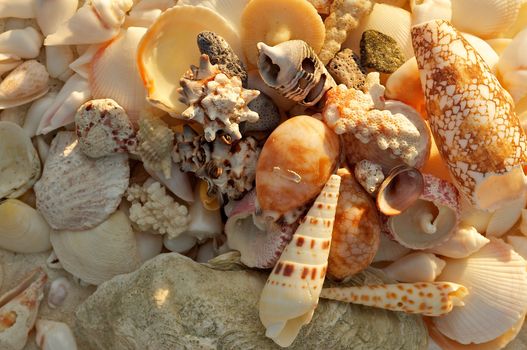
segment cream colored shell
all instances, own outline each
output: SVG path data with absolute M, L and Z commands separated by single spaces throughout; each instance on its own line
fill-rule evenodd
M 46 69 L 42 64 L 35 60 L 30 60 L 24 62 L 7 75 L 0 84 L 0 109 L 10 108 L 22 105 L 37 99 L 46 94 L 49 90 L 48 82 L 49 80 L 49 75 Z

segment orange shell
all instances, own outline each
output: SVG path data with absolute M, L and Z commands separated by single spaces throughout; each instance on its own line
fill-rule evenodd
M 259 206 L 264 210 L 272 211 L 281 215 L 304 205 L 319 193 L 335 169 L 340 152 L 340 145 L 338 136 L 322 122 L 312 117 L 306 116 L 297 116 L 283 123 L 271 133 L 263 148 L 258 161 L 256 173 L 256 189 Z
M 350 172 L 346 169 L 340 169 L 337 173 L 341 178 L 341 184 L 332 237 L 332 241 L 328 263 L 328 275 L 335 279 L 343 279 L 361 271 L 370 265 L 378 249 L 380 240 L 380 220 L 374 202 L 358 183 Z

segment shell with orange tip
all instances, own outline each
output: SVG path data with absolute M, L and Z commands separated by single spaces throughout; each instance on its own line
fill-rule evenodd
M 292 211 L 306 204 L 318 194 L 335 169 L 340 151 L 339 137 L 334 133 L 322 122 L 312 117 L 306 116 L 297 116 L 286 121 L 277 127 L 271 134 L 264 145 L 257 163 L 256 176 L 256 189 L 259 206 L 271 216 L 279 217 Z
M 333 226 L 339 193 L 340 181 L 340 176 L 332 175 L 297 229 L 290 243 L 286 246 L 263 288 L 259 304 L 259 317 L 266 330 L 266 336 L 282 347 L 286 347 L 292 344 L 299 332 L 302 326 L 309 323 L 318 304 L 319 295 L 321 291 L 325 276 Z
M 449 22 L 439 20 L 426 23 L 412 27 L 413 43 L 425 93 L 427 111 L 432 132 L 442 157 L 445 161 L 456 184 L 462 193 L 473 205 L 486 210 L 494 210 L 511 201 L 520 197 L 526 191 L 525 178 L 521 167 L 527 160 L 527 140 L 515 113 L 511 97 L 501 86 L 481 57 L 475 50 Z
M 341 177 L 341 183 L 332 236 L 332 242 L 328 260 L 328 276 L 340 280 L 359 272 L 370 265 L 379 247 L 380 221 L 374 202 L 357 182 L 352 174 L 347 169 L 343 168 L 336 173 Z
M 439 316 L 450 313 L 455 306 L 464 306 L 464 300 L 469 293 L 466 287 L 459 284 L 448 282 L 420 282 L 416 283 L 406 283 L 379 285 L 374 285 L 334 288 L 326 288 L 322 290 L 320 298 L 330 299 L 381 308 L 394 311 L 401 311 L 414 314 L 421 314 L 427 316 Z
M 421 115 L 425 115 L 425 100 L 420 80 L 419 71 L 415 57 L 413 57 L 408 60 L 389 76 L 385 84 L 386 89 L 385 94 L 386 98 L 400 101 L 409 105 L 418 111 Z

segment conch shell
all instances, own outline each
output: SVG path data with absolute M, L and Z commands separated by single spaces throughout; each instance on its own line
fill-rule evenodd
M 291 242 L 287 245 L 270 275 L 260 297 L 259 310 L 260 319 L 266 330 L 266 336 L 282 347 L 286 347 L 292 344 L 302 327 L 310 322 L 317 305 L 323 282 L 325 277 L 328 257 L 340 183 L 340 176 L 332 175 L 296 231 Z

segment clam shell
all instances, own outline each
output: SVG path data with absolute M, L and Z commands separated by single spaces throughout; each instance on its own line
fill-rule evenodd
M 525 47 L 527 44 L 527 28 L 526 28 L 514 37 L 514 38 L 504 50 L 499 59 L 497 66 L 497 75 L 500 81 L 513 98 L 516 104 L 521 100 L 527 96 L 527 71 L 526 67 L 527 61 L 527 54 L 525 51 Z
M 464 224 L 460 224 L 456 229 L 453 235 L 447 241 L 425 251 L 451 258 L 464 258 L 476 252 L 488 243 L 489 239 L 480 234 L 474 227 Z
M 13 58 L 22 58 L 26 59 L 35 58 L 39 55 L 40 49 L 42 45 L 42 36 L 37 30 L 32 27 L 27 27 L 23 29 L 16 29 L 8 30 L 0 34 L 0 51 L 3 54 L 7 54 Z
M 52 142 L 49 156 L 45 164 L 42 176 L 34 187 L 37 199 L 37 207 L 51 227 L 58 230 L 68 229 L 73 230 L 80 230 L 92 228 L 107 219 L 109 215 L 115 211 L 128 185 L 129 177 L 129 168 L 127 156 L 120 154 L 94 159 L 85 156 L 80 149 L 77 138 L 73 132 L 59 132 Z
M 437 258 L 434 254 L 421 252 L 416 252 L 407 255 L 399 259 L 382 269 L 386 274 L 389 277 L 400 282 L 433 282 L 443 269 L 446 263 L 441 259 Z
M 218 14 L 225 19 L 236 33 L 241 33 L 241 17 L 246 5 L 251 1 L 249 0 L 181 0 L 177 1 L 177 6 L 186 5 L 201 6 L 206 7 L 212 10 Z
M 0 217 L 2 217 L 0 224 L 0 247 L 18 253 L 36 253 L 46 251 L 50 249 L 51 245 L 49 237 L 51 229 L 40 213 L 28 205 L 16 199 L 9 199 L 0 203 Z
M 203 31 L 212 31 L 221 36 L 227 41 L 239 57 L 241 52 L 237 35 L 229 24 L 219 15 L 207 8 L 200 6 L 176 6 L 161 14 L 148 30 L 141 40 L 137 49 L 137 63 L 140 74 L 147 91 L 147 99 L 153 106 L 174 114 L 181 113 L 186 109 L 186 105 L 180 102 L 176 91 L 179 86 L 179 81 L 191 64 L 195 63 L 199 56 L 199 52 L 196 42 L 196 36 Z
M 66 323 L 40 319 L 36 321 L 36 336 L 35 340 L 40 349 L 45 350 L 77 350 L 75 338 L 71 329 Z
M 6 76 L 0 84 L 0 109 L 11 108 L 25 104 L 41 97 L 49 91 L 48 80 L 49 82 L 49 75 L 44 66 L 35 60 L 29 60 L 21 64 Z
M 14 17 L 15 18 L 35 18 L 36 14 L 36 9 L 34 5 L 34 0 L 20 0 L 16 1 L 8 0 L 0 0 L 0 18 Z
M 141 263 L 135 235 L 132 229 L 131 223 L 126 214 L 119 210 L 99 225 L 90 229 L 81 231 L 54 231 L 51 235 L 51 241 L 53 249 L 64 269 L 87 283 L 98 285 L 120 274 L 131 272 L 138 268 Z
M 78 0 L 55 0 L 51 1 L 45 0 L 37 0 L 33 2 L 36 12 L 36 20 L 40 28 L 42 33 L 46 36 L 56 32 L 60 25 L 70 19 L 74 15 L 77 10 L 78 4 Z
M 24 130 L 16 124 L 0 120 L 0 198 L 7 197 L 15 198 L 21 195 L 27 190 L 31 188 L 40 175 L 41 165 L 36 151 Z
M 437 279 L 441 281 L 450 281 L 465 285 L 469 291 L 469 295 L 464 300 L 466 306 L 454 310 L 449 314 L 433 319 L 433 323 L 442 334 L 462 344 L 476 343 L 477 344 L 487 342 L 496 338 L 506 332 L 522 318 L 527 310 L 527 296 L 524 292 L 527 287 L 526 261 L 513 250 L 510 246 L 498 240 L 493 239 L 488 244 L 472 255 L 464 259 L 446 259 L 447 263 L 442 273 Z

